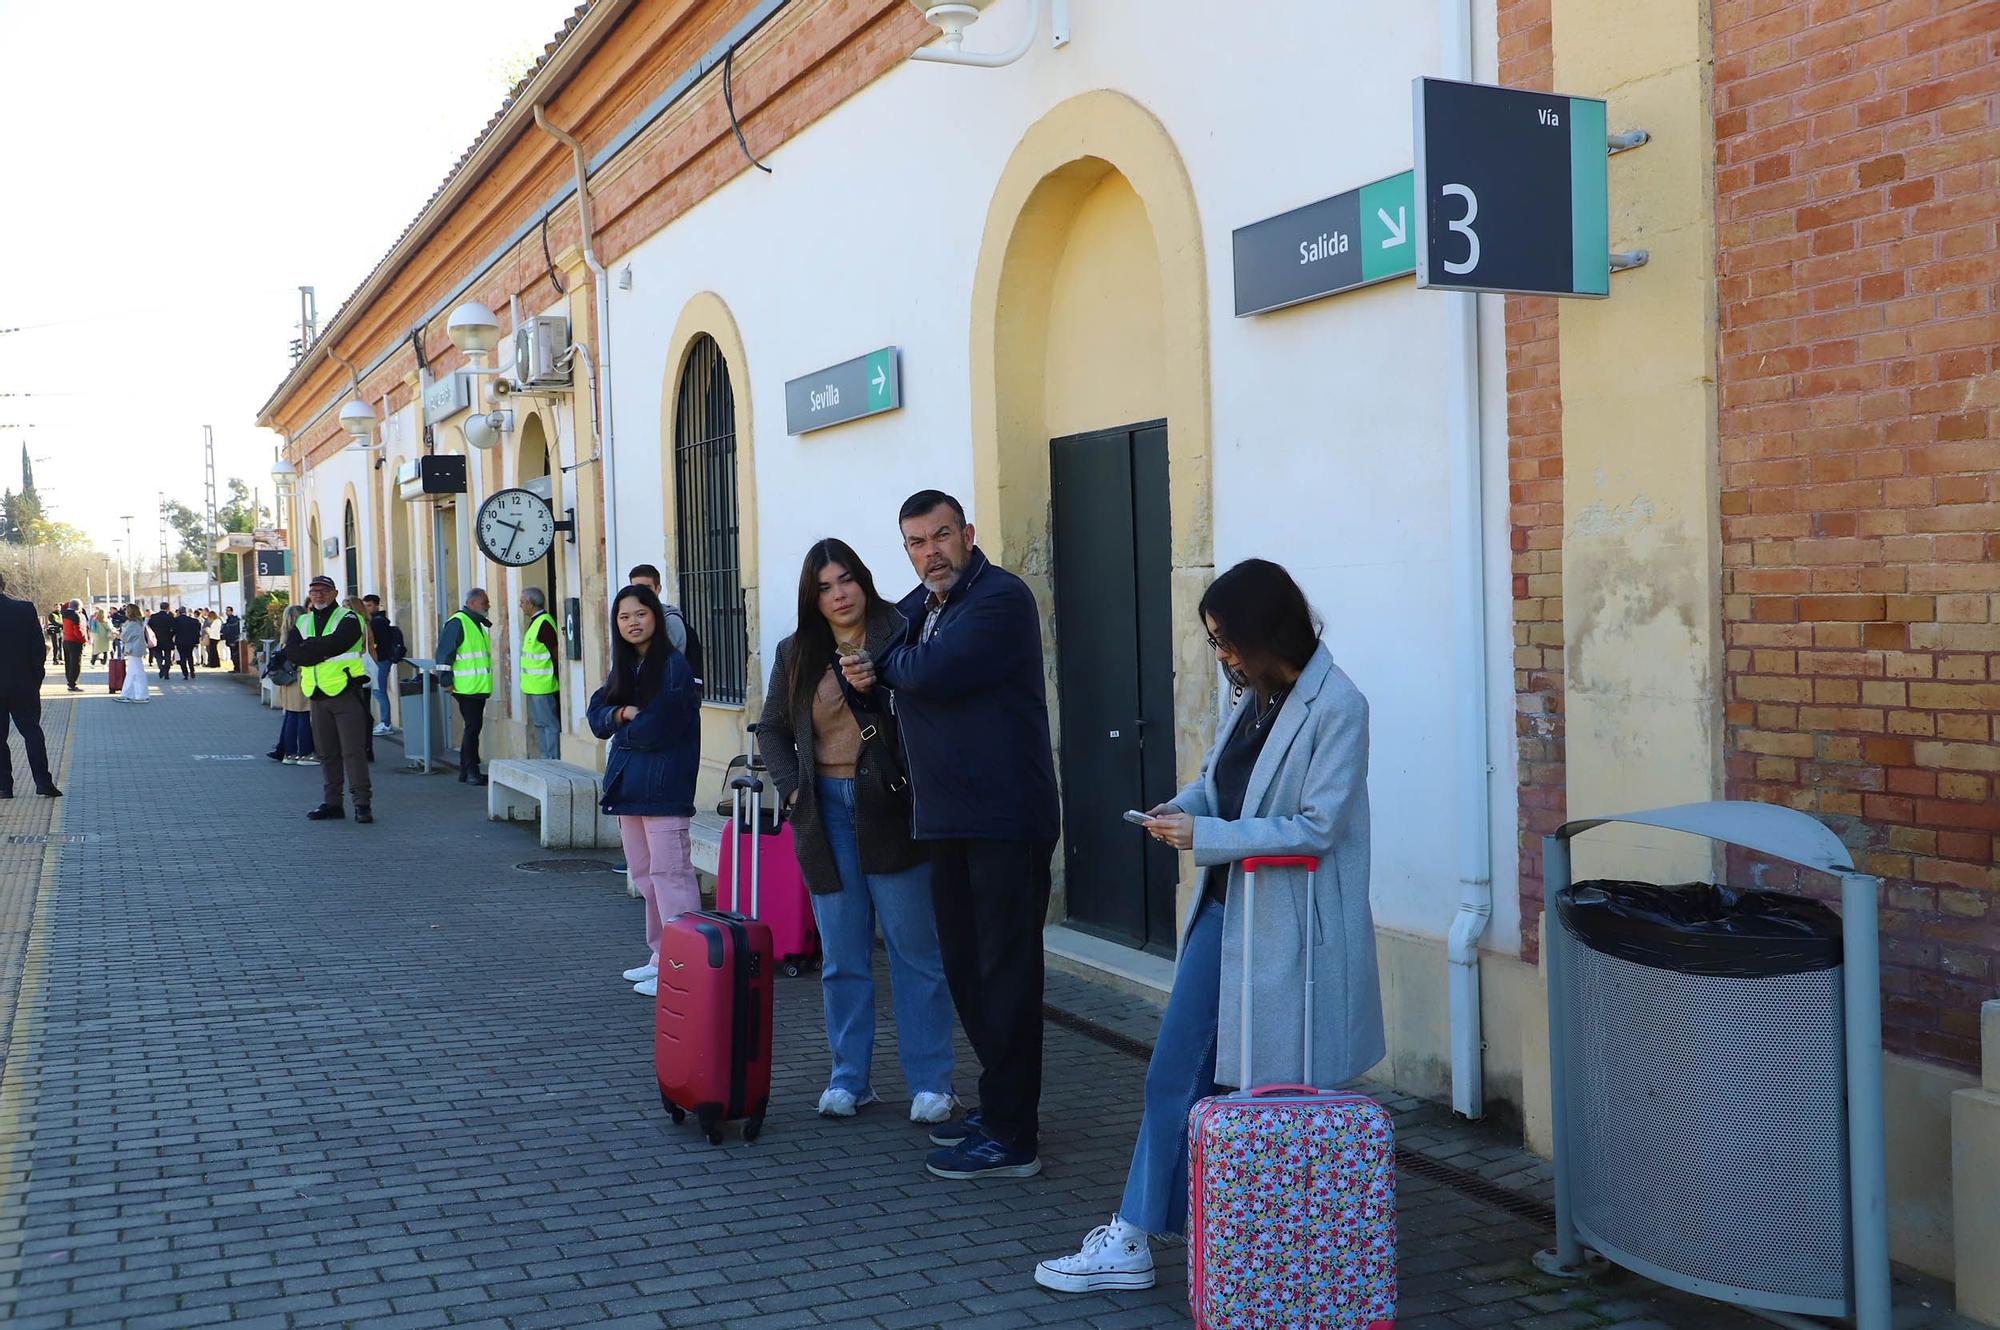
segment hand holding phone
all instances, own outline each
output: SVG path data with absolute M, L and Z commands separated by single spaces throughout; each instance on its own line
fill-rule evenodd
M 1148 825 L 1151 820 L 1147 814 L 1132 810 L 1127 810 L 1122 814 L 1123 820 L 1137 826 L 1144 827 Z

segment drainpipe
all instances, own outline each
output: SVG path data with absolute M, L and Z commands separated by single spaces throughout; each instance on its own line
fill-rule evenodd
M 1449 368 L 1445 382 L 1451 463 L 1450 512 L 1452 569 L 1455 585 L 1453 630 L 1458 702 L 1456 759 L 1460 901 L 1448 935 L 1448 993 L 1453 1110 L 1473 1120 L 1483 1115 L 1483 1035 L 1481 1021 L 1479 944 L 1492 914 L 1491 823 L 1488 738 L 1489 713 L 1485 607 L 1486 589 L 1483 452 L 1481 425 L 1477 295 L 1445 292 Z M 1472 81 L 1472 0 L 1439 0 L 1443 77 Z
M 606 575 L 607 587 L 616 587 L 621 566 L 618 553 L 614 453 L 615 435 L 611 386 L 609 281 L 595 250 L 587 183 L 588 165 L 581 143 L 573 135 L 555 127 L 547 118 L 542 105 L 533 107 L 536 125 L 571 149 L 585 264 L 592 274 L 596 297 L 594 377 L 596 381 L 595 398 L 602 411 L 602 422 L 596 431 L 602 466 Z

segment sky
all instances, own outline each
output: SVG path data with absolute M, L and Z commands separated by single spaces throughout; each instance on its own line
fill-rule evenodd
M 124 536 L 126 513 L 142 560 L 157 557 L 159 493 L 200 510 L 204 503 L 204 426 L 213 426 L 219 497 L 236 476 L 270 496 L 274 435 L 253 423 L 290 368 L 302 285 L 315 286 L 321 328 L 380 260 L 574 7 L 576 0 L 341 0 L 337 3 L 150 0 L 0 0 L 0 218 L 0 485 L 18 489 L 21 445 L 26 442 L 49 516 L 84 530 L 107 555 Z

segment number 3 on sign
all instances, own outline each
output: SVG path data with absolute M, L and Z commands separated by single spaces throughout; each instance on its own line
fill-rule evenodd
M 1464 234 L 1468 247 L 1467 258 L 1462 262 L 1444 261 L 1442 265 L 1446 272 L 1456 275 L 1471 273 L 1478 265 L 1480 257 L 1480 241 L 1470 224 L 1477 218 L 1478 206 L 1476 196 L 1471 188 L 1463 184 L 1449 183 L 1440 187 L 1441 196 L 1461 196 L 1465 202 L 1465 212 L 1461 219 L 1448 221 L 1448 230 Z

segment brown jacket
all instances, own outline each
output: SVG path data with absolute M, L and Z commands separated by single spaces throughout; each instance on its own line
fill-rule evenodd
M 787 636 L 777 647 L 758 733 L 760 752 L 783 801 L 797 791 L 798 801 L 791 809 L 796 855 L 809 890 L 819 895 L 841 890 L 837 867 L 820 819 L 816 787 L 811 696 L 795 708 L 790 697 L 790 670 L 794 638 Z M 875 744 L 900 744 L 892 713 L 886 705 L 871 717 L 883 734 L 864 748 L 856 775 L 856 830 L 863 873 L 900 872 L 924 861 L 927 852 L 911 840 L 907 803 L 886 794 L 871 765 Z M 865 645 L 876 658 L 904 633 L 904 621 L 892 605 L 883 604 L 867 619 Z

